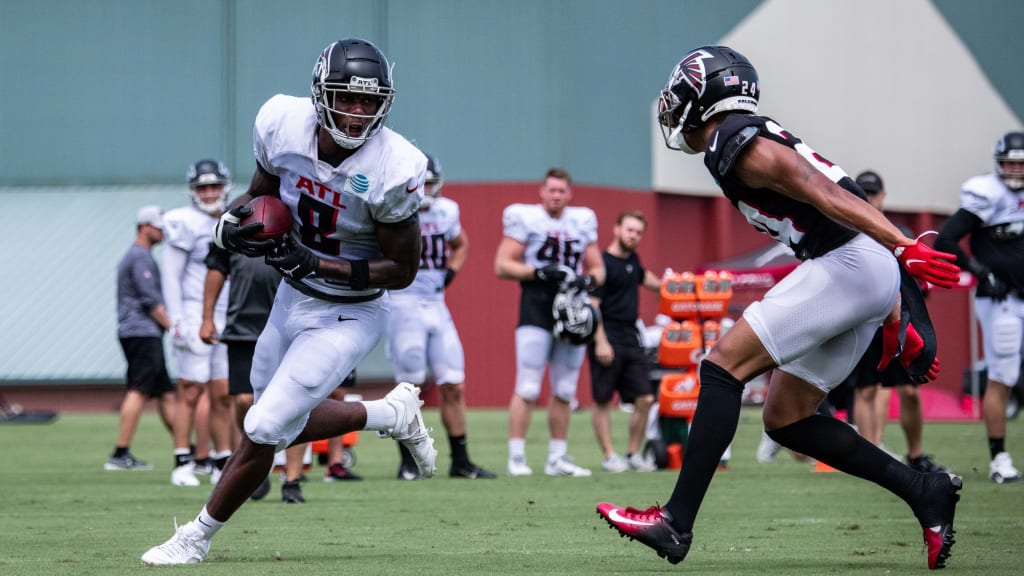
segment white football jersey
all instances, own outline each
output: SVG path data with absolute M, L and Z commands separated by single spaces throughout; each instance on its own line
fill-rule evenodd
M 503 234 L 525 245 L 524 264 L 539 268 L 552 264 L 561 264 L 573 269 L 578 274 L 582 273 L 582 257 L 585 249 L 588 245 L 597 241 L 597 219 L 595 214 L 590 208 L 569 206 L 565 207 L 560 218 L 554 218 L 539 204 L 513 204 L 505 208 L 503 215 Z
M 188 318 L 196 320 L 201 318 L 205 280 L 207 272 L 205 261 L 212 238 L 212 230 L 218 219 L 190 205 L 171 210 L 164 214 L 164 244 L 178 249 L 186 253 L 186 262 L 180 282 L 180 301 L 176 298 L 178 291 L 171 289 L 164 289 L 168 314 L 171 318 Z M 228 284 L 224 287 L 216 303 L 215 315 L 222 320 L 226 316 Z M 164 278 L 165 282 L 176 280 Z
M 985 227 L 1024 222 L 1024 193 L 1011 191 L 995 173 L 991 173 L 970 178 L 963 184 L 961 192 L 960 207 L 976 215 L 983 223 Z
M 436 199 L 428 209 L 419 211 L 419 221 L 421 232 L 421 255 L 419 268 L 414 282 L 405 289 L 392 291 L 393 296 L 406 295 L 425 297 L 443 297 L 447 264 L 450 253 L 447 243 L 461 234 L 459 206 L 455 201 L 444 197 Z
M 398 223 L 416 214 L 422 201 L 427 161 L 425 155 L 400 135 L 385 127 L 336 167 L 319 160 L 317 152 L 317 117 L 311 99 L 277 95 L 266 102 L 258 113 L 254 127 L 254 151 L 257 161 L 264 170 L 280 178 L 280 198 L 290 209 L 296 225 L 292 233 L 294 238 L 324 259 L 375 259 L 382 255 L 375 233 L 375 222 Z M 302 280 L 307 287 L 325 295 L 357 296 L 375 294 L 377 290 L 352 291 L 344 284 L 315 276 Z

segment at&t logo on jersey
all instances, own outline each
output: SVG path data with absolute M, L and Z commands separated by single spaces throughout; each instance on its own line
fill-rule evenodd
M 370 189 L 370 179 L 364 174 L 358 173 L 349 177 L 346 183 L 346 188 L 350 191 L 356 194 L 364 194 Z

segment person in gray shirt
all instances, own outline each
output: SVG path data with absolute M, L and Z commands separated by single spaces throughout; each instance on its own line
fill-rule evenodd
M 161 208 L 150 205 L 140 209 L 136 217 L 137 233 L 135 240 L 123 256 L 118 266 L 117 282 L 118 336 L 127 362 L 126 383 L 126 394 L 121 406 L 119 431 L 114 451 L 104 468 L 108 470 L 150 470 L 152 465 L 137 459 L 129 450 L 145 403 L 151 397 L 159 400 L 159 412 L 164 425 L 170 433 L 175 396 L 175 388 L 167 373 L 162 339 L 163 334 L 170 326 L 163 300 L 159 270 L 152 254 L 152 248 L 163 240 L 163 220 Z

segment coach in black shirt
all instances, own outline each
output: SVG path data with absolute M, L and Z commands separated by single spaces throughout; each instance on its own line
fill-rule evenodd
M 602 470 L 615 473 L 629 470 L 653 471 L 655 466 L 643 458 L 640 452 L 650 408 L 654 400 L 654 391 L 649 378 L 649 365 L 637 325 L 639 300 L 637 287 L 642 286 L 653 291 L 659 291 L 660 281 L 658 276 L 643 268 L 635 251 L 646 229 L 646 219 L 640 211 L 626 210 L 618 216 L 613 233 L 614 239 L 602 256 L 606 272 L 606 282 L 591 295 L 594 305 L 600 309 L 600 319 L 593 342 L 588 346 L 594 400 L 593 427 L 603 455 Z M 634 408 L 629 425 L 629 435 L 625 459 L 614 451 L 611 434 L 609 410 L 613 395 L 617 390 L 622 403 L 632 403 Z

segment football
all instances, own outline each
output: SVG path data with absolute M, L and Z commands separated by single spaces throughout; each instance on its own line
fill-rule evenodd
M 243 226 L 254 223 L 262 223 L 264 228 L 252 236 L 258 239 L 282 240 L 291 230 L 293 225 L 293 219 L 289 209 L 278 197 L 268 196 L 257 196 L 246 205 L 253 212 L 248 216 L 240 221 L 239 226 Z

